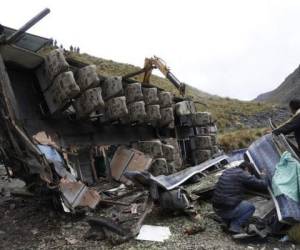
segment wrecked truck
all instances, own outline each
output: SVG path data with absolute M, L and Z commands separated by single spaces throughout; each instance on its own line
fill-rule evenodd
M 49 13 L 49 9 L 45 9 L 18 30 L 0 25 L 0 154 L 9 175 L 23 179 L 32 192 L 52 194 L 65 210 L 75 212 L 77 207 L 86 207 L 95 208 L 101 199 L 98 191 L 90 186 L 97 186 L 104 178 L 125 182 L 123 174 L 126 170 L 148 170 L 154 175 L 168 175 L 189 166 L 201 163 L 220 153 L 216 139 L 217 130 L 209 112 L 197 112 L 194 102 L 186 98 L 176 97 L 171 93 L 149 83 L 143 84 L 127 77 L 117 76 L 106 76 L 98 74 L 96 66 L 84 63 L 72 56 L 74 52 L 55 47 L 52 40 L 27 33 L 28 29 Z

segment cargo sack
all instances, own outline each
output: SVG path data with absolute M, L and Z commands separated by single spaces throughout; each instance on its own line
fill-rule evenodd
M 168 166 L 167 162 L 165 158 L 158 158 L 154 160 L 153 161 L 149 169 L 149 172 L 154 176 L 164 175 L 168 175 Z
M 157 88 L 142 88 L 143 96 L 144 96 L 144 100 L 146 105 L 151 105 L 158 104 L 159 102 L 159 100 L 157 92 Z
M 114 120 L 124 117 L 128 115 L 128 111 L 126 103 L 126 99 L 125 96 L 120 96 L 122 97 L 116 97 L 111 99 L 106 102 L 107 114 L 109 118 L 109 119 Z
M 193 101 L 181 101 L 183 102 L 179 102 L 175 104 L 175 111 L 178 116 L 194 114 L 196 111 L 195 105 Z
M 127 102 L 127 103 L 138 102 L 136 101 L 141 101 L 143 100 L 143 96 L 141 84 L 139 83 L 130 83 L 132 84 L 128 84 L 125 89 L 125 94 Z
M 76 99 L 74 103 L 74 107 L 76 111 L 79 118 L 87 116 L 93 112 L 98 111 L 102 112 L 104 109 L 104 102 L 102 98 L 101 92 L 101 88 L 99 86 L 98 88 L 94 88 L 86 90 L 84 93 L 82 93 L 80 97 Z
M 158 96 L 159 96 L 159 103 L 161 107 L 161 108 L 172 107 L 173 101 L 173 97 L 172 93 L 164 91 L 161 91 Z
M 96 66 L 94 65 L 89 65 L 79 69 L 76 74 L 76 79 L 77 83 L 82 91 L 89 88 L 94 88 L 99 86 L 100 82 L 100 80 L 96 71 Z
M 162 145 L 161 141 L 157 140 L 152 140 L 154 141 L 139 141 L 137 144 L 137 149 L 155 158 L 163 157 Z
M 101 86 L 102 88 L 102 96 L 105 101 L 109 99 L 114 97 L 123 95 L 124 93 L 123 89 L 122 78 L 120 77 L 105 77 Z
M 146 107 L 146 111 L 147 115 L 146 119 L 148 123 L 149 121 L 152 125 L 156 125 L 159 120 L 161 119 L 160 106 L 158 105 L 149 105 L 147 106 Z
M 192 152 L 192 157 L 194 164 L 199 164 L 210 159 L 211 157 L 211 150 L 201 150 L 197 149 L 193 151 Z
M 144 122 L 146 118 L 145 104 L 144 101 L 137 101 L 139 102 L 134 102 L 130 104 L 128 104 L 129 117 L 131 122 Z
M 212 145 L 211 140 L 211 136 L 196 136 L 191 138 L 190 137 L 190 142 L 191 148 L 192 150 L 199 149 L 207 149 L 211 148 Z
M 162 144 L 162 147 L 164 158 L 166 158 L 167 161 L 170 162 L 174 161 L 175 157 L 175 149 L 172 145 L 166 144 Z
M 180 126 L 183 126 L 192 127 L 194 123 L 193 122 L 193 116 L 192 114 L 189 114 L 185 115 L 177 116 L 177 119 Z
M 73 74 L 73 72 L 69 71 L 68 71 L 57 76 L 53 84 L 48 90 L 44 92 L 44 95 L 50 111 L 52 113 L 56 112 L 58 110 L 62 109 L 71 99 L 75 97 L 80 93 L 80 89 L 78 85 L 76 83 Z
M 211 114 L 207 112 L 198 112 L 194 114 L 193 115 L 193 120 L 194 126 L 203 126 L 210 125 L 212 121 L 211 120 Z
M 211 143 L 213 146 L 217 144 L 217 135 L 216 134 L 212 134 L 210 135 L 211 139 Z
M 62 73 L 69 70 L 69 65 L 66 60 L 64 56 L 63 51 L 60 49 L 55 49 L 57 50 L 52 50 L 45 58 L 45 68 L 46 74 L 50 81 L 53 81 L 55 77 L 61 73 Z
M 167 126 L 173 122 L 174 122 L 174 119 L 173 108 L 171 107 L 167 108 L 161 108 L 160 111 L 161 115 L 160 126 Z

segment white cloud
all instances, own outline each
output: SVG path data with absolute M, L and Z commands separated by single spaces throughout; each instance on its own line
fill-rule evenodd
M 296 28 L 300 18 L 298 14 L 300 5 L 299 1 L 278 1 L 254 0 L 250 1 L 230 0 L 225 1 L 169 0 L 160 0 L 144 1 L 138 0 L 64 1 L 52 0 L 36 1 L 32 0 L 22 1 L 11 0 L 3 2 L 0 11 L 0 23 L 17 28 L 24 24 L 28 19 L 45 7 L 50 7 L 52 13 L 30 30 L 30 32 L 47 37 L 53 37 L 66 46 L 72 45 L 79 46 L 82 51 L 101 57 L 142 66 L 145 56 L 157 55 L 165 59 L 179 79 L 203 90 L 215 94 L 243 99 L 253 99 L 260 93 L 274 89 L 290 73 L 298 66 L 300 55 L 300 35 Z

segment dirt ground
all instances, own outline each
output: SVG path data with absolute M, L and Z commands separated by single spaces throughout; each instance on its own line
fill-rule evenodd
M 263 241 L 234 241 L 231 236 L 223 232 L 219 224 L 210 218 L 211 210 L 211 205 L 205 202 L 199 206 L 207 230 L 191 235 L 185 234 L 185 229 L 193 223 L 186 216 L 182 215 L 175 216 L 170 214 L 163 214 L 157 206 L 150 215 L 148 215 L 144 224 L 152 225 L 169 226 L 172 235 L 169 239 L 162 243 L 146 241 L 139 241 L 134 239 L 120 245 L 114 246 L 107 240 L 102 241 L 90 240 L 85 239 L 85 236 L 90 227 L 83 216 L 78 216 L 57 212 L 48 201 L 42 200 L 35 197 L 13 196 L 2 187 L 10 185 L 5 178 L 0 178 L 0 249 L 108 249 L 216 249 L 220 250 L 231 249 L 256 249 L 263 250 L 270 249 L 274 250 L 283 249 L 300 249 L 300 247 L 290 243 L 281 243 L 278 238 L 269 238 Z

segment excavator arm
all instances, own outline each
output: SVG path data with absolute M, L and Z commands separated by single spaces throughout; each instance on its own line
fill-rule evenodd
M 144 73 L 143 82 L 143 83 L 147 83 L 149 84 L 151 74 L 153 69 L 158 69 L 179 91 L 180 95 L 184 96 L 185 94 L 185 84 L 179 81 L 171 71 L 164 61 L 161 58 L 154 56 L 150 58 L 145 58 L 144 68 L 136 72 L 134 72 L 123 77 L 127 78 Z

